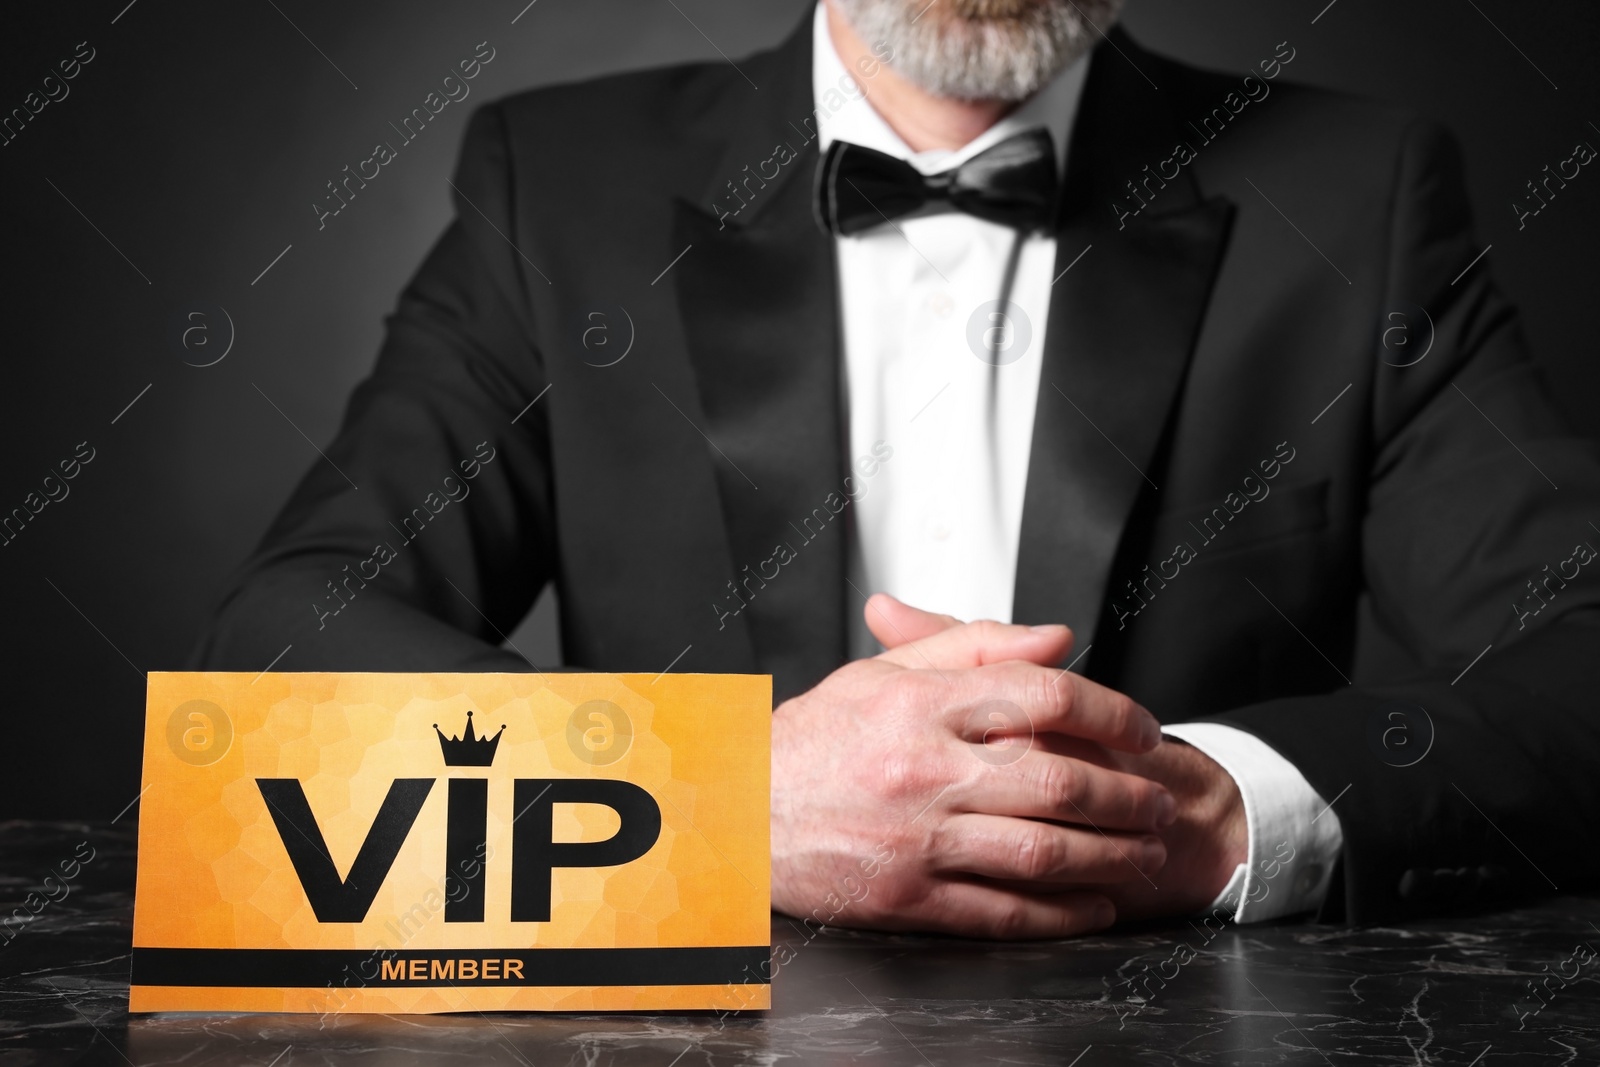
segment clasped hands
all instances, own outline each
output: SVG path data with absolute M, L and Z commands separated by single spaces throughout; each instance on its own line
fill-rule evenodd
M 1129 697 L 1056 666 L 1070 654 L 1074 637 L 1064 625 L 1028 627 L 931 615 L 879 593 L 865 605 L 867 625 L 887 650 L 875 658 L 851 662 L 775 710 L 773 720 L 772 839 L 773 907 L 780 911 L 833 924 L 996 938 L 1056 938 L 1100 930 L 1121 919 L 1193 913 L 1209 905 L 1247 854 L 1242 800 L 1230 775 L 1194 747 L 1162 738 L 1157 720 Z

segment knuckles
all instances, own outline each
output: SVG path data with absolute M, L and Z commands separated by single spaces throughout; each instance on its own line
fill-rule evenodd
M 893 715 L 909 715 L 919 722 L 929 721 L 928 712 L 937 708 L 947 698 L 941 690 L 947 684 L 937 676 L 927 671 L 903 669 L 886 679 L 875 695 L 875 701 L 882 713 Z
M 1112 702 L 1114 728 L 1118 736 L 1129 738 L 1139 738 L 1141 730 L 1139 706 L 1126 694 L 1114 691 L 1111 698 Z
M 1026 904 L 1019 900 L 1007 899 L 999 905 L 989 924 L 991 936 L 998 940 L 1016 940 L 1028 937 L 1032 932 L 1031 914 Z
M 1040 762 L 1034 774 L 1035 788 L 1047 807 L 1052 810 L 1077 809 L 1082 798 L 1083 786 L 1083 774 L 1071 761 L 1064 758 L 1047 758 Z
M 876 772 L 869 780 L 873 783 L 873 791 L 880 799 L 896 806 L 914 802 L 939 789 L 937 773 L 924 753 L 907 749 L 888 752 Z
M 1028 670 L 1028 696 L 1032 702 L 1030 706 L 1034 707 L 1047 714 L 1069 715 L 1073 705 L 1074 687 L 1063 673 L 1035 667 Z M 1059 684 L 1058 679 L 1068 684 Z
M 923 887 L 919 886 L 915 875 L 905 870 L 898 871 L 886 870 L 871 884 L 871 891 L 859 902 L 857 914 L 878 925 L 883 925 L 916 913 L 920 910 L 926 895 Z
M 1054 706 L 1062 719 L 1068 719 L 1076 713 L 1078 701 L 1078 682 L 1076 676 L 1069 673 L 1062 673 L 1059 683 L 1052 681 L 1050 687 Z
M 980 619 L 966 624 L 968 634 L 973 644 L 981 648 L 992 649 L 1004 643 L 1010 628 L 993 619 Z
M 1130 791 L 1125 804 L 1124 824 L 1131 827 L 1138 826 L 1147 826 L 1153 829 L 1155 825 L 1159 807 L 1158 799 L 1159 791 L 1155 784 L 1144 779 L 1136 777 L 1135 787 Z
M 1049 714 L 1071 704 L 1071 684 L 1057 684 L 1056 678 L 1066 679 L 1060 671 L 1018 661 L 1007 661 L 978 668 L 976 672 L 994 692 L 990 695 L 1008 697 L 1021 706 L 1031 719 L 1035 712 Z
M 1026 829 L 1019 834 L 1014 844 L 1013 859 L 1018 877 L 1028 881 L 1036 881 L 1048 879 L 1056 875 L 1067 865 L 1067 849 L 1059 836 L 1048 832 L 1043 826 Z

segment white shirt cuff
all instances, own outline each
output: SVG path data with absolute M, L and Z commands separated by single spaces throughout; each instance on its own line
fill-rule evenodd
M 1239 923 L 1264 921 L 1317 908 L 1324 899 L 1344 840 L 1339 819 L 1332 807 L 1280 753 L 1250 733 L 1220 723 L 1198 722 L 1163 726 L 1164 735 L 1193 745 L 1227 771 L 1239 788 L 1247 818 L 1248 854 L 1207 912 L 1226 910 Z

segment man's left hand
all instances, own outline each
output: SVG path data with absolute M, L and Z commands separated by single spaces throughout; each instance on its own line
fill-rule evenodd
M 1182 742 L 1165 738 L 1156 749 L 1141 755 L 1122 753 L 1096 743 L 1058 734 L 1038 733 L 1032 739 L 1033 746 L 1126 773 L 1137 774 L 1166 786 L 1178 803 L 1178 819 L 1159 833 L 1167 845 L 1168 860 L 1152 878 L 1133 879 L 1114 886 L 1095 887 L 1115 901 L 1118 920 L 1194 913 L 1207 907 L 1228 883 L 1238 865 L 1247 859 L 1247 824 L 1242 798 L 1233 777 L 1200 750 Z M 961 624 L 960 620 L 914 608 L 884 594 L 876 594 L 866 615 L 871 632 L 887 648 L 893 648 Z

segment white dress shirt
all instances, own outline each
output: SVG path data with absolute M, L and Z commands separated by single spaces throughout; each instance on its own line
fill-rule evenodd
M 964 619 L 1011 620 L 1024 494 L 1057 246 L 1053 235 L 1034 233 L 1015 250 L 1016 231 L 950 210 L 900 219 L 836 241 L 851 457 L 869 454 L 875 441 L 887 442 L 894 451 L 855 503 L 857 540 L 850 546 L 850 581 L 863 594 L 883 590 L 914 606 Z M 1223 724 L 1197 723 L 1165 727 L 1164 733 L 1201 749 L 1232 775 L 1241 790 L 1249 828 L 1249 857 L 1212 907 L 1236 908 L 1238 921 L 1258 921 L 1315 908 L 1323 898 L 1342 840 L 1338 817 L 1290 762 L 1254 736 Z M 820 152 L 838 139 L 901 157 L 925 174 L 943 171 L 1024 130 L 1043 126 L 1051 135 L 1064 174 L 1069 138 L 1092 56 L 1078 60 L 1022 105 L 958 151 L 913 152 L 871 106 L 872 81 L 853 79 L 834 49 L 823 4 L 815 11 L 813 81 Z M 855 610 L 850 638 L 857 656 L 881 651 Z M 1008 305 L 998 307 L 1008 255 L 1019 255 Z

